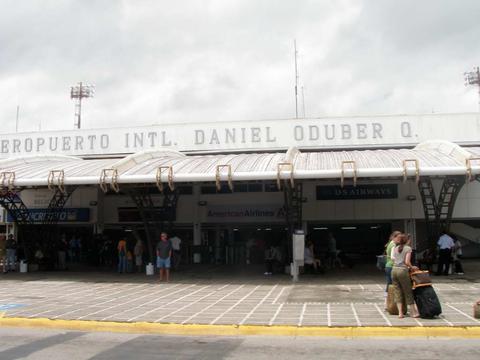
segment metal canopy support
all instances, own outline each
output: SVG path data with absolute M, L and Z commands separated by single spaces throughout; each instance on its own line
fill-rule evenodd
M 408 172 L 410 169 L 408 166 L 409 163 L 413 163 L 415 167 L 414 166 L 415 174 L 415 180 L 417 184 L 418 184 L 420 176 L 419 165 L 419 161 L 416 159 L 407 159 L 403 160 L 403 182 L 406 182 L 408 177 Z
M 74 192 L 77 187 L 75 186 L 62 187 L 63 188 L 58 187 L 53 189 L 54 193 L 50 201 L 44 218 L 41 225 L 54 225 L 58 223 L 60 219 L 61 212 L 70 196 Z
M 429 247 L 434 248 L 436 243 L 436 240 L 442 228 L 448 229 L 449 228 L 456 200 L 461 189 L 465 182 L 465 178 L 462 176 L 448 176 L 444 178 L 438 199 L 436 197 L 432 182 L 430 177 L 420 177 L 418 184 L 419 191 L 422 199 L 423 207 L 427 228 L 427 232 L 429 243 Z
M 48 187 L 50 190 L 54 190 L 56 188 L 62 192 L 65 192 L 64 179 L 64 170 L 52 170 L 49 172 L 48 179 Z
M 165 189 L 163 193 L 163 208 L 156 207 L 152 198 L 151 188 L 147 187 L 130 187 L 125 189 L 135 203 L 143 223 L 147 239 L 147 245 L 149 258 L 153 263 L 154 257 L 154 246 L 159 237 L 159 232 L 163 230 L 169 232 L 173 227 L 174 214 L 175 214 L 177 206 L 179 194 L 177 189 L 173 190 L 173 191 Z
M 466 160 L 466 165 L 467 171 L 466 175 L 467 181 L 471 181 L 473 180 L 472 169 L 472 163 L 473 161 L 480 162 L 480 157 L 472 157 L 467 159 Z M 477 175 L 476 174 L 475 179 L 478 179 L 479 175 Z
M 17 190 L 0 189 L 0 205 L 5 208 L 8 213 L 12 218 L 14 222 L 18 225 L 27 225 L 32 224 L 32 220 L 28 209 L 22 200 L 18 195 Z
M 292 186 L 291 182 L 284 180 L 283 195 L 284 193 L 284 202 L 285 218 L 288 230 L 288 237 L 287 244 L 288 254 L 291 259 L 292 253 L 291 254 L 292 248 L 291 243 L 293 234 L 296 229 L 302 229 L 302 210 L 303 188 L 303 184 L 299 182 L 296 183 Z
M 118 173 L 117 169 L 113 168 L 109 168 L 107 169 L 103 169 L 100 176 L 100 181 L 99 185 L 100 187 L 103 191 L 105 194 L 109 189 L 109 187 L 113 190 L 118 193 L 119 192 L 118 177 Z
M 15 176 L 15 172 L 2 172 L 0 175 L 0 188 L 3 189 L 7 189 L 12 190 L 14 187 Z
M 343 189 L 344 183 L 344 181 L 346 170 L 348 170 L 352 171 L 353 185 L 355 188 L 357 181 L 357 169 L 356 162 L 352 160 L 348 160 L 350 161 L 342 161 L 341 166 L 341 186 Z M 352 166 L 348 169 L 346 169 L 345 166 L 347 164 Z
M 6 189 L 2 188 L 0 191 L 0 206 L 6 209 L 7 212 L 11 217 L 17 226 L 19 233 L 19 241 L 24 251 L 25 256 L 28 258 L 32 255 L 30 250 L 35 240 L 34 236 L 30 236 L 27 232 L 33 222 L 28 209 L 18 194 L 21 191 L 14 189 Z
M 283 171 L 288 171 L 289 173 L 290 186 L 293 188 L 294 186 L 294 167 L 292 163 L 288 162 L 277 163 L 277 187 L 280 191 L 282 187 L 281 184 L 282 177 L 281 176 Z
M 233 191 L 232 171 L 231 166 L 232 165 L 217 165 L 216 168 L 216 173 L 215 177 L 216 181 L 216 187 L 219 192 L 221 189 L 221 170 L 225 168 L 227 169 L 227 179 L 228 185 L 230 190 Z
M 156 185 L 160 192 L 163 192 L 164 188 L 162 180 L 162 176 L 163 172 L 168 171 L 168 185 L 170 190 L 172 191 L 174 190 L 173 175 L 173 170 L 172 166 L 161 166 L 157 168 L 156 179 Z

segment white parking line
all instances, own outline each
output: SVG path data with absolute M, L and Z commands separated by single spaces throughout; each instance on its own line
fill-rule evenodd
M 388 325 L 388 326 L 392 326 L 392 324 L 389 319 L 388 319 L 380 308 L 377 304 L 374 304 L 375 307 L 380 314 L 384 319 Z
M 261 306 L 271 294 L 277 287 L 278 285 L 277 283 L 267 294 L 245 317 L 239 324 L 239 325 L 243 325 L 250 316 L 255 312 L 257 308 Z
M 195 301 L 184 306 L 176 310 L 171 313 L 164 316 L 154 321 L 155 322 L 159 322 L 165 318 L 166 318 L 175 314 L 199 302 L 219 291 L 226 287 L 231 285 L 230 283 L 212 291 L 206 295 L 200 298 Z M 130 320 L 127 321 L 131 321 L 131 318 Z
M 278 300 L 283 293 L 287 287 L 284 286 L 281 290 L 277 296 L 273 301 L 272 304 L 276 304 Z
M 351 305 L 352 311 L 356 320 L 357 324 L 357 326 L 362 326 L 362 325 L 358 316 L 357 312 L 353 303 L 351 303 Z
M 454 310 L 458 312 L 468 318 L 478 323 L 480 323 L 480 321 L 467 314 L 453 306 L 449 304 L 446 305 L 448 306 Z
M 330 303 L 328 303 L 327 306 L 327 321 L 329 328 L 331 325 L 331 312 Z
M 453 323 L 452 323 L 446 319 L 443 315 L 440 315 L 439 318 L 446 322 L 449 326 L 454 326 Z
M 303 322 L 304 316 L 306 310 L 307 304 L 304 304 L 302 308 L 302 309 L 299 320 L 298 325 L 299 326 L 301 326 Z
M 204 286 L 197 290 L 193 292 L 187 294 L 181 297 L 176 299 L 169 302 L 144 313 L 138 315 L 129 319 L 128 321 L 132 321 L 138 318 L 167 307 L 168 306 L 182 300 L 199 292 L 210 286 L 209 285 L 205 286 Z M 182 290 L 176 291 L 178 292 L 183 290 L 185 289 L 180 289 Z M 192 286 L 190 286 L 186 288 L 190 288 Z
M 184 324 L 205 311 L 216 305 L 221 301 L 232 294 L 239 290 L 245 286 L 245 284 L 243 284 L 222 297 L 214 303 L 206 307 L 199 312 L 191 316 L 182 322 L 182 324 Z
M 280 304 L 276 311 L 274 315 L 271 319 L 269 323 L 269 327 L 270 326 L 273 324 L 277 317 L 284 305 L 283 303 L 281 304 Z
M 76 319 L 79 320 L 94 315 L 98 313 L 104 312 L 104 311 L 112 309 L 118 306 L 119 305 L 114 305 L 107 308 L 101 309 L 92 313 L 79 317 Z M 171 292 L 169 292 L 165 295 L 155 299 L 156 300 L 158 301 L 160 299 L 173 295 L 189 288 L 195 286 L 195 284 L 192 284 L 186 288 L 182 288 L 178 290 Z M 129 294 L 130 296 L 132 295 L 130 294 Z
M 234 304 L 231 306 L 225 311 L 210 322 L 210 325 L 212 325 L 222 317 L 225 315 L 239 304 L 253 293 L 261 286 L 259 285 L 258 284 L 255 288 L 246 295 L 240 299 Z
M 100 305 L 106 304 L 113 301 L 117 301 L 128 296 L 132 296 L 132 292 L 128 291 L 127 290 L 127 294 L 119 297 L 113 297 L 113 298 L 106 301 L 100 303 L 96 302 L 94 305 L 90 305 L 85 308 L 88 308 L 96 307 Z M 84 310 L 84 308 L 74 310 L 64 313 L 60 314 L 53 317 L 51 318 L 54 319 L 59 318 L 59 317 L 71 314 L 80 311 Z M 125 289 L 121 289 L 123 290 L 118 291 L 113 294 L 109 294 L 112 296 L 126 292 L 125 291 Z M 140 287 L 148 285 L 146 284 L 142 284 L 140 285 L 135 287 L 135 289 L 139 288 Z

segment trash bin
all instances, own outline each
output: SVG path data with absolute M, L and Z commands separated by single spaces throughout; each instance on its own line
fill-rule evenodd
M 20 273 L 24 273 L 28 272 L 28 264 L 23 260 L 21 260 L 20 263 Z
M 193 256 L 193 261 L 196 265 L 197 264 L 201 263 L 201 254 L 199 253 L 194 253 Z
M 154 267 L 152 263 L 148 263 L 146 266 L 146 275 L 149 276 L 154 275 Z

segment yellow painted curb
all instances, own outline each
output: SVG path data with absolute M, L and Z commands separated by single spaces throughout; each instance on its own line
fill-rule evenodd
M 121 332 L 126 333 L 166 334 L 177 335 L 215 335 L 219 336 L 258 335 L 285 336 L 302 336 L 345 337 L 349 338 L 358 337 L 447 337 L 480 338 L 480 327 L 386 327 L 382 326 L 376 327 L 347 327 L 305 326 L 301 327 L 291 326 L 232 325 L 168 324 L 141 322 L 128 323 L 124 322 L 91 321 L 77 320 L 55 320 L 44 318 L 31 319 L 27 318 L 8 318 L 2 317 L 0 321 L 0 327 L 19 327 L 42 328 L 89 331 Z

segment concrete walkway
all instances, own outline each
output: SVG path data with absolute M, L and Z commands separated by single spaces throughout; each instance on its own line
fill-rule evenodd
M 472 317 L 472 304 L 480 298 L 480 277 L 477 270 L 477 261 L 465 262 L 466 276 L 433 277 L 435 289 L 442 303 L 443 313 L 439 318 L 430 320 L 409 318 L 399 319 L 383 310 L 384 288 L 383 274 L 370 266 L 358 267 L 351 270 L 340 270 L 317 276 L 303 276 L 300 282 L 293 284 L 287 275 L 276 275 L 269 277 L 258 275 L 261 270 L 253 272 L 235 272 L 231 269 L 212 267 L 195 268 L 174 274 L 170 283 L 159 283 L 157 277 L 148 277 L 142 274 L 124 274 L 89 272 L 37 273 L 0 275 L 0 310 L 5 318 L 81 320 L 107 321 L 133 323 L 140 322 L 169 324 L 242 325 L 272 326 L 283 325 L 302 327 L 320 326 L 325 327 L 479 327 L 480 320 Z

